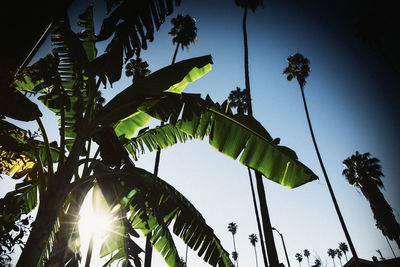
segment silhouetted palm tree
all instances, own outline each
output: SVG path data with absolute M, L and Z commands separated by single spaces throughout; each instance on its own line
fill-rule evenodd
M 246 100 L 247 98 L 245 90 L 247 89 L 241 90 L 240 87 L 236 87 L 236 90 L 232 90 L 229 95 L 228 98 L 231 107 L 237 108 L 237 113 L 240 114 L 244 114 L 248 112 L 248 105 Z
M 300 87 L 304 106 L 307 119 L 310 132 L 316 153 L 327 184 L 329 191 L 337 213 L 342 227 L 347 240 L 350 246 L 353 256 L 357 262 L 358 258 L 349 234 L 341 213 L 332 188 L 326 171 L 318 148 L 312 127 L 310 118 L 305 97 L 304 92 L 304 87 L 306 83 L 306 79 L 309 75 L 311 69 L 310 69 L 309 65 L 310 63 L 308 59 L 299 53 L 293 55 L 288 57 L 288 68 L 287 66 L 282 73 L 287 75 L 287 80 L 290 81 L 295 77 Z
M 341 260 L 342 255 L 343 255 L 341 250 L 340 249 L 336 249 L 335 251 L 337 255 L 337 256 L 339 259 L 341 266 L 343 266 Z
M 173 27 L 169 33 L 169 34 L 173 36 L 173 44 L 177 44 L 174 54 L 172 64 L 174 64 L 178 50 L 179 46 L 183 49 L 184 47 L 188 49 L 189 44 L 194 42 L 197 38 L 197 32 L 198 28 L 196 26 L 196 21 L 189 15 L 184 16 L 178 13 L 177 17 L 171 20 Z
M 308 249 L 305 249 L 303 252 L 304 256 L 307 258 L 308 266 L 310 267 L 309 260 L 310 253 Z
M 136 59 L 131 59 L 127 65 L 125 67 L 125 73 L 127 77 L 132 77 L 133 82 L 150 74 L 151 72 L 148 68 L 149 66 L 147 62 L 148 61 L 142 61 L 141 57 L 136 57 Z
M 256 244 L 258 241 L 257 235 L 255 234 L 251 234 L 250 236 L 249 234 L 249 239 L 251 244 L 253 245 L 255 253 L 256 265 L 257 267 L 258 265 L 257 255 L 256 248 Z
M 348 259 L 346 253 L 347 251 L 348 253 L 348 247 L 346 243 L 342 242 L 340 243 L 339 244 L 339 249 L 344 253 L 346 260 L 347 263 Z
M 314 265 L 318 267 L 322 265 L 320 259 L 315 259 L 314 264 L 316 264 Z
M 278 267 L 279 263 L 277 255 L 276 248 L 273 237 L 272 228 L 269 216 L 269 214 L 266 202 L 265 191 L 263 183 L 262 176 L 259 172 L 255 172 L 256 180 L 261 212 L 263 223 L 263 227 L 267 249 L 268 257 L 269 261 L 269 265 Z M 251 101 L 251 94 L 249 74 L 248 53 L 247 30 L 247 12 L 249 8 L 254 12 L 258 6 L 263 6 L 263 0 L 235 0 L 236 5 L 243 8 L 244 12 L 242 24 L 243 35 L 244 45 L 244 57 L 245 79 L 246 96 L 248 105 L 248 115 L 253 116 L 252 106 Z M 263 251 L 264 262 L 267 267 L 268 264 L 266 259 L 264 249 Z M 260 239 L 262 237 L 260 231 Z
M 336 250 L 332 249 L 328 249 L 327 253 L 329 257 L 330 256 L 331 257 L 333 261 L 333 265 L 335 266 L 335 263 L 334 258 L 336 255 Z
M 171 65 L 175 63 L 176 58 L 179 46 L 183 49 L 184 47 L 188 49 L 189 44 L 194 42 L 197 38 L 197 32 L 196 21 L 188 15 L 184 16 L 178 13 L 177 17 L 172 19 L 171 22 L 173 24 L 173 28 L 170 30 L 169 34 L 173 36 L 172 42 L 177 44 L 173 57 Z M 152 246 L 150 240 L 152 236 L 151 234 L 148 234 L 146 238 L 146 253 L 145 258 L 144 267 L 151 267 Z M 159 163 L 160 161 L 161 149 L 158 149 L 156 153 L 154 172 L 153 172 L 156 177 L 158 175 Z M 163 126 L 165 122 L 161 122 L 161 126 Z
M 296 253 L 295 256 L 296 260 L 299 262 L 299 266 L 301 267 L 301 262 L 303 259 L 303 258 L 302 254 L 298 253 Z
M 233 259 L 235 260 L 236 264 L 236 266 L 240 266 L 238 264 L 238 254 L 236 248 L 235 241 L 235 237 L 234 237 L 237 232 L 237 228 L 238 228 L 236 223 L 232 222 L 228 224 L 228 231 L 232 233 L 234 248 L 234 253 L 232 253 L 232 255 L 233 257 L 235 252 L 235 254 L 236 260 L 234 257 Z
M 382 232 L 386 236 L 390 239 L 395 241 L 400 249 L 400 225 L 396 220 L 391 207 L 385 199 L 379 188 L 385 188 L 381 179 L 384 176 L 381 170 L 381 167 L 377 158 L 371 158 L 369 153 L 360 154 L 357 150 L 352 156 L 344 160 L 343 164 L 345 168 L 342 173 L 350 184 L 361 190 L 362 193 L 369 202 L 373 214 L 376 221 L 376 225 Z

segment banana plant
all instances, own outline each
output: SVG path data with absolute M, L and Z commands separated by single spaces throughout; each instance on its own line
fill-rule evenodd
M 196 80 L 211 70 L 212 56 L 205 56 L 182 61 L 157 71 L 126 88 L 103 107 L 101 103 L 100 83 L 111 83 L 119 79 L 118 74 L 122 68 L 111 71 L 104 62 L 115 60 L 122 56 L 110 48 L 105 54 L 97 55 L 93 18 L 93 7 L 89 6 L 81 16 L 78 24 L 83 30 L 78 33 L 73 32 L 66 17 L 57 23 L 52 34 L 53 52 L 22 71 L 12 86 L 21 92 L 39 95 L 38 99 L 59 118 L 59 143 L 49 141 L 38 111 L 34 115 L 40 129 L 38 133 L 31 133 L 0 119 L 0 172 L 24 180 L 0 202 L 2 206 L 1 220 L 6 220 L 11 229 L 25 215 L 38 206 L 38 211 L 32 229 L 17 266 L 78 266 L 80 259 L 79 246 L 67 246 L 79 238 L 76 225 L 80 207 L 88 191 L 94 187 L 105 199 L 114 217 L 113 223 L 120 235 L 110 235 L 102 246 L 101 256 L 114 255 L 107 264 L 118 261 L 125 266 L 140 265 L 141 248 L 134 241 L 139 229 L 144 236 L 153 231 L 152 244 L 161 254 L 169 266 L 179 266 L 180 260 L 169 227 L 173 223 L 173 232 L 200 255 L 210 265 L 233 266 L 228 254 L 202 216 L 184 196 L 161 179 L 144 170 L 135 167 L 134 161 L 138 152 L 143 152 L 145 143 L 148 150 L 166 147 L 190 138 L 203 138 L 209 135 L 209 144 L 235 160 L 241 153 L 241 163 L 262 173 L 268 178 L 288 187 L 295 187 L 318 178 L 298 160 L 296 154 L 287 147 L 280 146 L 256 120 L 245 116 L 233 116 L 226 104 L 213 103 L 210 97 L 203 99 L 198 95 L 181 93 L 187 84 Z M 153 118 L 168 122 L 165 126 L 152 129 L 143 128 Z M 118 41 L 115 36 L 110 43 L 111 47 Z M 1 236 L 8 229 L 1 228 Z

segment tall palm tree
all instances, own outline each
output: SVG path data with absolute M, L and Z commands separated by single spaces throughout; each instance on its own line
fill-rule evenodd
M 317 266 L 318 267 L 322 265 L 321 260 L 319 259 L 315 259 L 314 263 L 316 267 Z
M 146 76 L 152 72 L 148 69 L 149 66 L 147 62 L 148 61 L 142 61 L 142 59 L 138 56 L 137 55 L 136 59 L 131 59 L 127 65 L 125 67 L 125 73 L 127 77 L 132 77 L 133 82 Z
M 256 265 L 258 267 L 257 253 L 256 250 L 256 243 L 258 242 L 258 238 L 256 234 L 251 234 L 250 236 L 249 234 L 249 239 L 251 244 L 253 245 L 255 253 Z
M 308 249 L 305 249 L 303 252 L 304 256 L 307 258 L 308 266 L 310 267 L 309 260 L 310 253 Z
M 344 242 L 340 242 L 339 244 L 339 248 L 344 254 L 346 259 L 346 263 L 348 260 L 346 253 L 348 252 L 348 247 L 346 243 Z
M 339 259 L 341 266 L 343 266 L 342 263 L 341 259 L 342 255 L 343 255 L 341 250 L 339 248 L 335 250 L 338 258 L 339 258 Z
M 232 253 L 233 259 L 235 260 L 236 264 L 237 267 L 239 266 L 238 263 L 238 254 L 236 249 L 235 240 L 235 235 L 237 232 L 237 228 L 238 228 L 236 223 L 232 222 L 228 224 L 228 231 L 232 233 L 234 248 L 234 253 Z
M 172 42 L 177 44 L 172 60 L 171 65 L 175 63 L 176 58 L 179 46 L 183 49 L 184 47 L 188 49 L 189 44 L 194 42 L 197 38 L 197 33 L 198 29 L 196 26 L 196 21 L 189 15 L 184 16 L 179 13 L 176 18 L 171 18 L 171 23 L 173 24 L 173 28 L 170 30 L 169 34 L 173 36 Z M 150 240 L 152 236 L 151 234 L 148 234 L 146 240 L 146 251 L 145 258 L 144 267 L 151 267 L 152 246 Z M 158 173 L 161 151 L 159 148 L 156 153 L 155 164 L 153 174 L 157 177 Z M 164 125 L 162 121 L 160 127 Z
M 261 214 L 263 222 L 263 228 L 267 249 L 269 264 L 272 266 L 278 266 L 279 264 L 276 248 L 273 237 L 272 228 L 270 220 L 266 201 L 264 185 L 263 184 L 262 176 L 259 172 L 255 172 L 258 193 L 260 205 Z M 245 85 L 247 98 L 248 108 L 248 115 L 253 116 L 252 106 L 251 101 L 251 94 L 249 74 L 248 53 L 247 30 L 247 12 L 249 8 L 254 12 L 258 6 L 263 6 L 263 0 L 235 0 L 236 5 L 244 9 L 242 24 L 243 35 L 244 45 L 244 58 L 245 80 Z M 264 258 L 265 265 L 267 265 L 266 259 Z
M 303 258 L 302 254 L 298 253 L 296 253 L 295 256 L 296 260 L 299 262 L 299 266 L 301 267 L 301 262 L 303 259 Z
M 228 98 L 232 107 L 237 108 L 237 113 L 242 115 L 248 112 L 249 108 L 249 104 L 247 100 L 246 92 L 246 89 L 242 90 L 238 87 L 236 87 L 236 90 L 232 90 L 229 95 Z M 259 234 L 260 239 L 261 247 L 264 263 L 265 266 L 268 266 L 263 234 L 259 215 L 257 203 L 255 193 L 252 177 L 250 168 L 246 168 L 248 169 L 249 178 L 251 189 L 252 194 L 253 204 L 255 211 L 256 218 Z
M 306 83 L 306 79 L 309 75 L 311 69 L 310 69 L 309 65 L 310 63 L 308 59 L 299 53 L 295 53 L 297 54 L 287 57 L 288 65 L 282 73 L 287 75 L 287 80 L 290 81 L 295 78 L 300 86 L 302 97 L 307 119 L 310 132 L 316 153 L 327 184 L 329 191 L 337 213 L 343 230 L 353 255 L 353 256 L 357 262 L 358 258 L 354 247 L 349 234 L 337 202 L 326 171 L 318 148 L 312 127 L 310 118 L 305 97 L 304 92 L 304 87 Z
M 372 211 L 376 222 L 376 226 L 380 229 L 384 236 L 386 236 L 391 240 L 395 240 L 400 249 L 400 225 L 396 220 L 391 207 L 385 199 L 380 189 L 385 187 L 381 179 L 384 176 L 381 170 L 381 166 L 377 158 L 371 158 L 369 153 L 360 154 L 357 150 L 352 156 L 344 160 L 343 164 L 345 168 L 342 173 L 350 184 L 361 190 L 362 193 L 369 202 Z
M 327 252 L 328 256 L 329 256 L 331 257 L 333 261 L 333 265 L 335 266 L 335 263 L 334 258 L 336 255 L 336 250 L 330 248 L 330 250 L 329 248 Z
M 178 13 L 177 17 L 171 20 L 173 27 L 169 33 L 169 34 L 173 36 L 173 44 L 177 44 L 173 57 L 172 64 L 174 64 L 178 50 L 180 45 L 182 49 L 184 48 L 188 49 L 188 46 L 192 43 L 197 39 L 197 32 L 198 28 L 196 26 L 196 20 L 189 15 L 184 16 Z

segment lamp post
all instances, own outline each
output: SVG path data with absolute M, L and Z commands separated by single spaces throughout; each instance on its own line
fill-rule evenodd
M 274 227 L 272 227 L 272 230 L 274 230 L 278 233 L 280 234 L 283 245 L 284 250 L 287 261 L 288 267 L 290 267 L 290 264 L 286 249 L 286 247 L 284 242 L 283 235 Z

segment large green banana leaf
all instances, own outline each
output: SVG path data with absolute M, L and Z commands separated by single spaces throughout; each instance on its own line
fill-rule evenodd
M 170 124 L 140 133 L 136 138 L 132 139 L 131 146 L 128 150 L 136 157 L 136 152 L 142 150 L 146 146 L 150 151 L 158 147 L 163 148 L 185 140 L 189 137 L 202 139 L 209 135 L 209 144 L 222 153 L 234 159 L 240 156 L 239 161 L 244 165 L 262 173 L 267 178 L 289 188 L 293 188 L 319 178 L 312 171 L 299 161 L 295 152 L 287 147 L 278 145 L 278 139 L 273 140 L 263 126 L 252 117 L 245 115 L 232 115 L 225 105 L 221 106 L 213 103 L 209 97 L 204 100 L 198 95 L 184 93 L 180 95 L 166 93 L 163 97 L 150 99 L 151 107 L 146 103 L 139 109 L 154 117 L 164 121 L 170 120 Z
M 223 249 L 220 242 L 199 212 L 187 199 L 169 184 L 145 170 L 130 165 L 124 169 L 125 173 L 118 175 L 112 175 L 112 171 L 108 177 L 98 179 L 102 192 L 109 203 L 113 205 L 119 204 L 123 207 L 126 207 L 130 215 L 129 219 L 130 227 L 141 230 L 144 235 L 154 232 L 151 240 L 152 244 L 161 254 L 169 266 L 179 266 L 179 257 L 173 240 L 168 227 L 174 220 L 173 232 L 180 237 L 190 247 L 194 250 L 198 250 L 198 255 L 203 257 L 205 261 L 214 266 L 233 266 L 229 258 L 229 254 Z M 110 236 L 103 245 L 101 251 L 101 255 L 105 256 L 118 249 L 111 262 L 126 257 L 127 253 L 123 249 L 123 240 L 126 235 L 117 233 Z
M 157 95 L 163 92 L 169 92 L 178 94 L 182 92 L 187 85 L 201 77 L 211 70 L 212 59 L 209 55 L 181 61 L 159 70 L 136 82 L 124 90 L 112 99 L 97 115 L 97 124 L 104 125 L 112 124 L 115 129 L 117 136 L 124 134 L 127 138 L 131 138 L 138 128 L 142 127 L 148 123 L 151 117 L 138 109 L 149 96 Z

